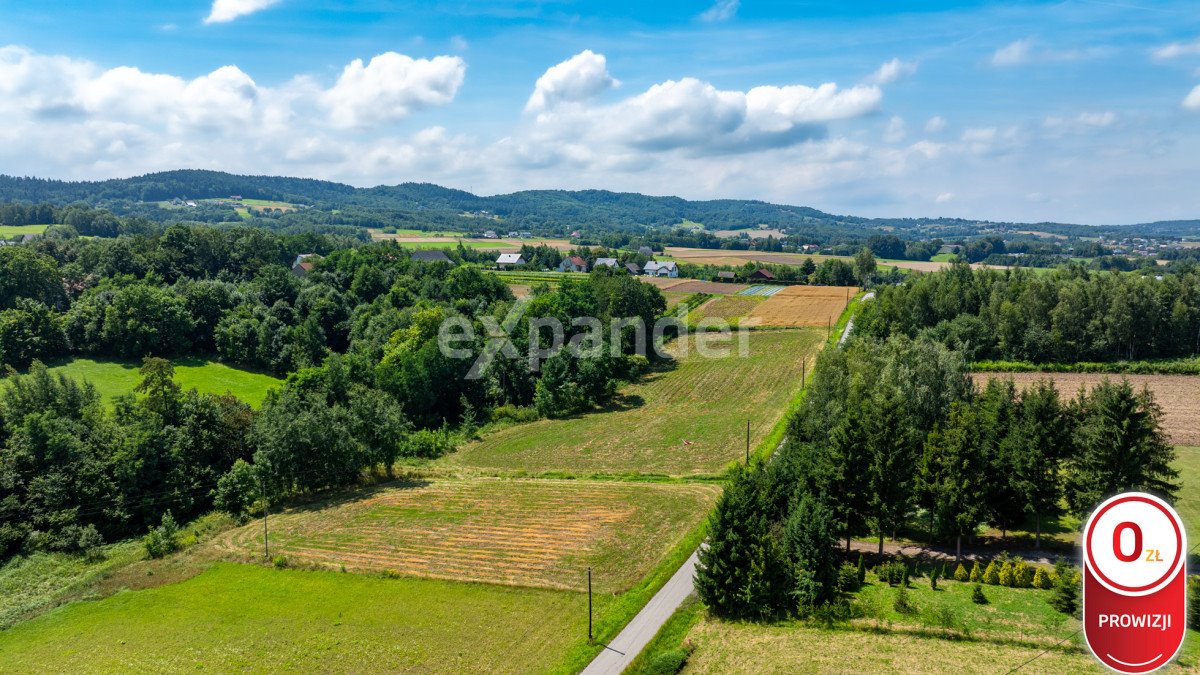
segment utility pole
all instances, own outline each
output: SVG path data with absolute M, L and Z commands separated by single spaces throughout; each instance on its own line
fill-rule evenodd
M 593 623 L 592 614 L 593 610 L 592 593 L 592 567 L 587 567 L 588 593 L 588 639 L 590 643 L 593 638 Z
M 264 542 L 264 558 L 270 561 L 268 531 L 268 503 L 266 491 L 265 476 L 260 479 L 261 491 L 263 502 L 263 510 L 264 516 L 263 520 Z
M 807 359 L 805 358 L 802 362 L 802 372 L 801 389 L 806 388 L 806 373 Z

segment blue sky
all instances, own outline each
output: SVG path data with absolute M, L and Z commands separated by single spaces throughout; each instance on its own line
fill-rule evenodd
M 363 185 L 424 180 L 489 193 L 531 188 L 602 188 L 701 198 L 741 197 L 809 205 L 836 213 L 1112 223 L 1200 217 L 1200 12 L 1183 2 L 949 3 L 743 2 L 443 2 L 231 0 L 143 3 L 123 0 L 49 3 L 0 2 L 0 172 L 74 179 L 114 177 L 182 167 L 319 177 Z

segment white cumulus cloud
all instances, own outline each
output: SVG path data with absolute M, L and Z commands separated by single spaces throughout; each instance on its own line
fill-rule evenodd
M 230 22 L 240 17 L 254 13 L 278 4 L 281 0 L 214 0 L 209 15 L 205 20 L 206 24 Z
M 927 121 L 924 128 L 927 133 L 938 133 L 945 129 L 947 125 L 947 122 L 943 116 L 934 116 Z
M 528 100 L 525 109 L 532 112 L 544 110 L 562 102 L 579 102 L 592 98 L 606 90 L 619 84 L 608 72 L 605 55 L 586 50 L 550 68 L 536 82 L 534 91 Z
M 903 61 L 898 58 L 894 58 L 882 64 L 867 80 L 870 84 L 883 85 L 891 84 L 917 71 L 917 64 L 912 62 L 907 62 Z
M 455 56 L 438 56 L 431 59 L 416 59 L 394 52 L 386 52 L 373 58 L 365 65 L 361 59 L 356 59 L 346 66 L 335 85 L 323 95 L 323 101 L 330 111 L 332 124 L 339 127 L 365 127 L 399 120 L 413 111 L 447 104 L 453 100 L 465 77 L 466 62 Z

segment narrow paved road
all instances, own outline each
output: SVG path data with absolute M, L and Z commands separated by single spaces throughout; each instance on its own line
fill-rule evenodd
M 853 330 L 854 322 L 853 318 L 848 320 L 848 321 L 843 332 L 838 341 L 839 346 L 843 345 Z M 861 300 L 861 302 L 869 301 L 875 297 L 874 291 L 866 293 Z
M 694 575 L 699 553 L 694 551 L 679 569 L 630 622 L 583 671 L 583 675 L 620 675 L 694 590 Z

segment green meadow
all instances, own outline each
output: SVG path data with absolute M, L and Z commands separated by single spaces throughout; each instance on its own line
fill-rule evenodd
M 281 384 L 282 380 L 273 376 L 239 369 L 219 362 L 195 358 L 181 358 L 172 361 L 175 371 L 175 381 L 185 390 L 194 388 L 201 393 L 219 394 L 230 393 L 254 407 L 260 406 L 269 390 Z M 115 360 L 96 360 L 84 358 L 77 358 L 50 367 L 50 373 L 61 373 L 70 377 L 91 382 L 105 400 L 111 401 L 114 397 L 132 392 L 141 379 L 139 374 L 140 362 Z

